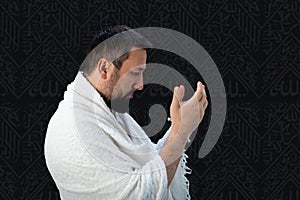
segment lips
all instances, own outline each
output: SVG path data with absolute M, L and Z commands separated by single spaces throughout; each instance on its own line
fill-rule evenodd
M 131 92 L 126 96 L 131 99 L 132 97 L 133 99 L 134 94 L 133 96 L 134 91 Z
M 133 98 L 133 93 L 130 93 L 125 96 L 125 97 L 129 99 Z

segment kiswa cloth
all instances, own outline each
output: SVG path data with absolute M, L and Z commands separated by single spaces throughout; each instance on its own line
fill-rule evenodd
M 191 173 L 190 169 L 186 165 L 187 154 L 183 153 L 175 175 L 169 187 L 167 185 L 167 176 L 165 164 L 159 154 L 170 132 L 170 128 L 161 140 L 156 144 L 152 143 L 148 136 L 132 117 L 126 113 L 118 113 L 110 110 L 105 103 L 102 97 L 83 75 L 79 72 L 72 83 L 68 85 L 67 90 L 64 94 L 64 99 L 59 104 L 58 108 L 49 122 L 45 140 L 45 156 L 47 166 L 59 190 L 61 199 L 64 200 L 73 200 L 77 199 L 88 200 L 96 199 L 113 200 L 129 199 L 136 200 L 179 200 L 190 199 L 189 190 L 189 183 L 184 174 Z

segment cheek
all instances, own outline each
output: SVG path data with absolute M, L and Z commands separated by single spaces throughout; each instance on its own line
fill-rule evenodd
M 136 77 L 128 76 L 126 78 L 125 76 L 121 83 L 120 84 L 122 88 L 130 88 L 134 86 L 138 80 Z
M 136 87 L 134 86 L 136 85 L 139 83 L 139 79 L 137 78 L 136 78 L 132 79 L 132 81 L 130 83 L 130 87 L 132 88 Z

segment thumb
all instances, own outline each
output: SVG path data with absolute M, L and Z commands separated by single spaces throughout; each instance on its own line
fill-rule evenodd
M 195 94 L 194 92 L 194 97 L 198 100 L 196 101 L 200 101 L 200 99 L 201 99 L 203 95 L 202 90 L 203 92 L 204 88 L 203 84 L 199 81 L 197 84 L 197 88 Z
M 182 86 L 178 87 L 175 87 L 174 90 L 172 102 L 173 105 L 177 107 L 180 107 L 180 105 L 182 101 L 184 94 L 184 87 Z
M 171 106 L 178 107 L 179 107 L 178 93 L 178 89 L 179 89 L 177 86 L 174 88 L 172 101 Z

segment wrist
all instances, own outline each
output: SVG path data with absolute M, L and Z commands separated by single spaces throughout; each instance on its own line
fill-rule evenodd
M 190 133 L 176 126 L 172 126 L 171 131 L 169 137 L 171 139 L 175 137 L 175 136 L 179 138 L 180 138 L 181 141 L 188 141 L 190 136 Z

